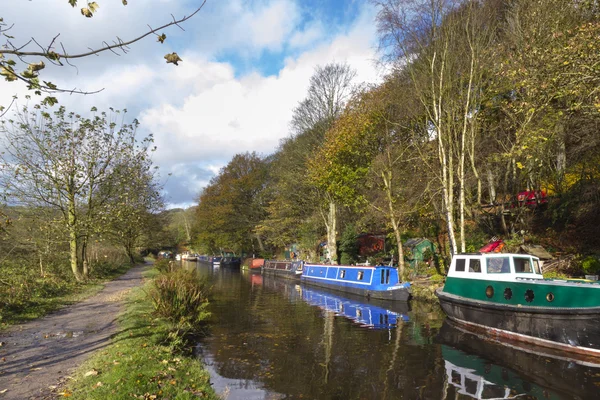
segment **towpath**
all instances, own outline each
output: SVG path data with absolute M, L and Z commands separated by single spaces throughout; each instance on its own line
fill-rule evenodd
M 133 268 L 120 277 L 106 284 L 103 290 L 84 301 L 64 308 L 43 318 L 24 324 L 14 326 L 0 333 L 0 400 L 17 399 L 52 399 L 57 397 L 70 373 L 94 352 L 105 347 L 117 329 L 116 320 L 123 307 L 126 295 L 132 288 L 140 285 L 142 281 L 142 271 L 151 266 L 141 265 Z

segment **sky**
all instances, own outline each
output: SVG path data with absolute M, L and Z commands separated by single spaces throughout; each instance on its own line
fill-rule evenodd
M 381 80 L 382 71 L 377 67 L 375 10 L 368 0 L 208 0 L 201 11 L 180 26 L 166 29 L 167 40 L 162 45 L 152 36 L 132 45 L 127 53 L 118 56 L 109 52 L 75 61 L 73 66 L 58 67 L 48 66 L 41 77 L 62 87 L 101 92 L 92 95 L 58 94 L 59 104 L 84 115 L 95 105 L 99 110 L 127 109 L 127 121 L 140 121 L 139 137 L 153 134 L 157 148 L 152 157 L 158 167 L 168 207 L 187 207 L 195 204 L 202 189 L 236 154 L 254 151 L 264 156 L 274 153 L 281 140 L 291 134 L 290 123 L 293 110 L 306 95 L 309 79 L 317 66 L 333 62 L 346 62 L 357 71 L 356 83 L 375 83 Z M 92 18 L 84 18 L 79 10 L 86 2 L 79 0 L 78 8 L 72 9 L 66 0 L 43 0 L 17 1 L 3 2 L 0 14 L 4 21 L 15 26 L 10 30 L 16 44 L 23 44 L 31 38 L 47 46 L 58 33 L 57 43 L 62 43 L 69 53 L 83 52 L 119 38 L 125 40 L 141 35 L 151 26 L 155 27 L 189 14 L 201 4 L 201 0 L 129 0 L 126 7 L 116 0 L 96 0 L 99 8 Z M 0 81 L 0 105 L 9 105 L 13 95 L 17 94 L 19 107 L 39 101 L 37 95 L 26 100 L 27 91 L 22 84 Z M 178 66 L 166 63 L 162 56 L 175 50 L 183 60 Z M 28 49 L 36 50 L 33 43 Z

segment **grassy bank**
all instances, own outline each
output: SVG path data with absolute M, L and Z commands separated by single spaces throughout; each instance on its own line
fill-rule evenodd
M 179 345 L 179 338 L 173 336 L 174 326 L 168 319 L 155 316 L 155 307 L 150 293 L 154 284 L 153 279 L 149 279 L 144 286 L 133 290 L 128 299 L 125 313 L 119 318 L 119 332 L 107 348 L 95 354 L 77 370 L 73 380 L 63 393 L 75 399 L 218 399 L 209 383 L 209 376 L 198 359 L 182 351 Z M 147 278 L 156 278 L 158 271 L 150 270 Z
M 33 266 L 26 265 L 26 261 L 16 261 L 10 262 L 4 261 L 0 266 L 0 330 L 16 323 L 26 322 L 41 317 L 66 305 L 73 304 L 93 295 L 103 288 L 103 283 L 123 274 L 132 266 L 128 264 L 104 263 L 95 265 L 89 280 L 83 283 L 76 281 L 69 270 L 58 266 L 41 271 Z

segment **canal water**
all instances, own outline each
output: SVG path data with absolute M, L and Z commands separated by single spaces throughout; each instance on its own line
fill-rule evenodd
M 514 399 L 600 399 L 600 369 L 503 345 L 467 333 L 447 322 L 439 306 L 413 301 L 407 303 L 377 302 L 303 285 L 297 282 L 197 264 L 198 271 L 213 285 L 209 334 L 197 345 L 196 350 L 207 366 L 215 390 L 228 400 L 281 399 Z

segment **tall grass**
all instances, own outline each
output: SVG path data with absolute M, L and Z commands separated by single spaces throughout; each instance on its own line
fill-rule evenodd
M 161 273 L 154 279 L 154 283 L 149 292 L 155 309 L 155 314 L 167 320 L 172 324 L 171 341 L 175 342 L 188 334 L 199 333 L 204 326 L 206 320 L 210 315 L 208 309 L 208 294 L 210 289 L 206 281 L 201 279 L 195 270 L 187 270 L 180 267 L 173 270 Z
M 130 266 L 126 264 L 119 264 L 107 261 L 90 264 L 91 270 L 90 279 L 84 283 L 77 282 L 70 269 L 68 258 L 57 256 L 46 262 L 41 269 L 36 258 L 8 257 L 0 261 L 0 327 L 37 318 L 64 305 L 69 304 L 88 294 L 101 289 L 100 283 L 124 273 Z

